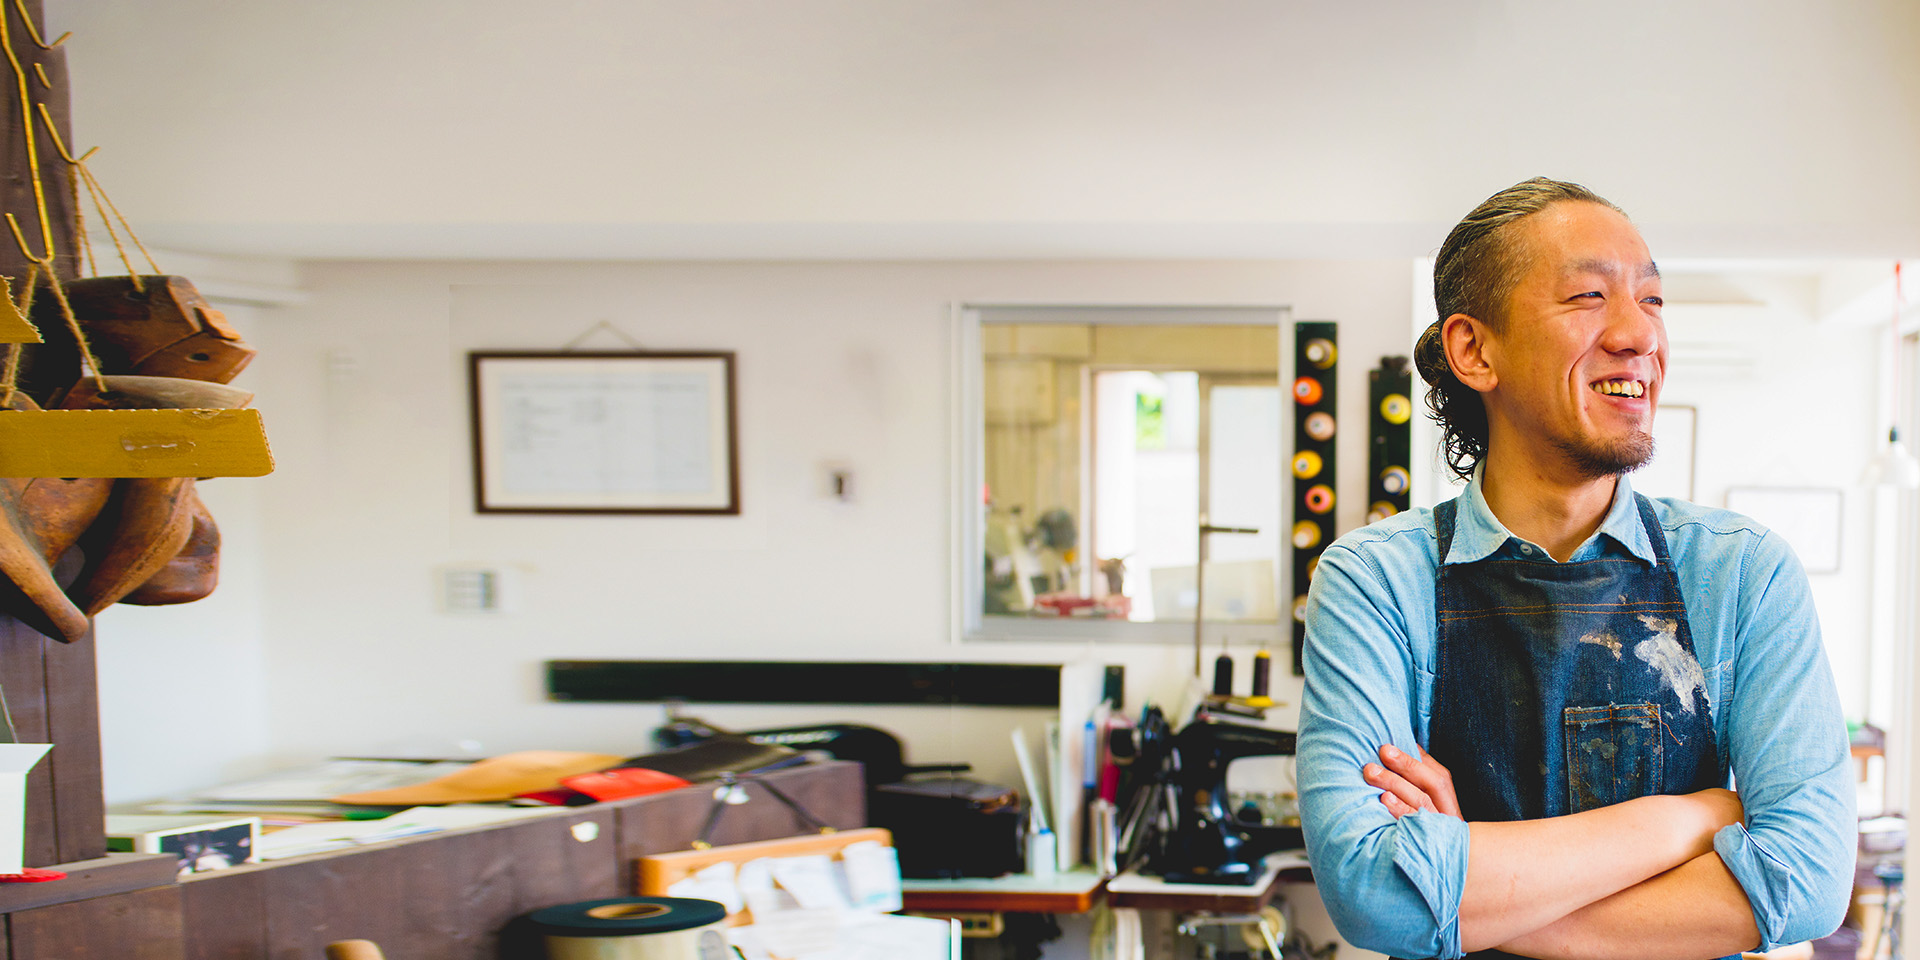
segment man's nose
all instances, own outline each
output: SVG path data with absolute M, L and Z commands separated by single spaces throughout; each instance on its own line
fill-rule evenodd
M 1602 341 L 1603 348 L 1612 353 L 1647 355 L 1656 352 L 1663 332 L 1663 325 L 1659 317 L 1649 314 L 1640 303 L 1631 298 L 1615 299 L 1609 313 L 1608 322 Z

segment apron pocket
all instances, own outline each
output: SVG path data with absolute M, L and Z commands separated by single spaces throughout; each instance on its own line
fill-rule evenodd
M 1563 718 L 1569 812 L 1576 813 L 1659 793 L 1663 743 L 1659 735 L 1661 725 L 1658 705 L 1651 702 L 1590 707 L 1566 707 Z

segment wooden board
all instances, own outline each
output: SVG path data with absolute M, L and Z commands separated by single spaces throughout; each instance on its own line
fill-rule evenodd
M 185 939 L 180 906 L 181 892 L 179 886 L 161 886 L 144 890 L 15 913 L 9 917 L 9 936 L 12 960 L 66 960 L 70 958 L 112 957 L 116 960 L 183 960 Z
M 641 858 L 637 866 L 639 896 L 668 896 L 672 886 L 702 869 L 723 862 L 741 864 L 760 859 L 825 855 L 835 859 L 850 845 L 862 842 L 877 842 L 886 846 L 892 846 L 891 832 L 881 828 L 863 828 L 826 834 L 814 834 L 658 854 Z M 728 915 L 728 924 L 737 925 L 749 922 L 749 911 L 743 910 Z
M 43 339 L 38 330 L 19 310 L 13 294 L 9 278 L 0 277 L 0 302 L 0 324 L 0 343 L 42 343 Z
M 9 411 L 0 416 L 0 476 L 19 478 L 44 477 L 207 477 L 264 476 L 273 470 L 273 462 L 258 410 L 217 410 Z

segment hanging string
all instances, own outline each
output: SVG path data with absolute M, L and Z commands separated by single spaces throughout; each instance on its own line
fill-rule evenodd
M 134 233 L 130 225 L 112 202 L 86 164 L 87 159 L 97 152 L 97 147 L 77 157 L 69 151 L 52 120 L 45 103 L 38 105 L 41 117 L 51 140 L 59 154 L 85 186 L 103 223 L 107 229 L 120 259 L 136 290 L 144 293 L 144 285 L 139 272 L 133 265 L 114 226 L 115 217 L 120 220 L 121 226 L 143 255 L 155 275 L 162 272 L 152 256 Z M 80 206 L 76 198 L 75 204 L 76 220 L 78 220 Z
M 598 332 L 604 330 L 626 342 L 633 350 L 640 350 L 644 348 L 640 342 L 607 320 L 602 319 L 574 338 L 561 347 L 561 351 L 571 351 Z
M 44 41 L 27 9 L 23 0 L 15 0 L 14 5 L 33 42 L 43 50 L 49 50 L 61 45 L 71 36 L 71 32 L 64 33 L 50 44 Z
M 98 277 L 99 273 L 87 233 L 79 194 L 81 181 L 77 166 L 70 165 L 68 169 L 69 190 L 74 219 L 75 243 L 79 257 L 84 262 L 87 276 Z
M 8 211 L 5 218 L 23 256 L 43 270 L 84 361 L 84 373 L 90 374 L 101 393 L 108 391 L 97 361 L 66 296 L 54 263 L 55 251 L 52 236 L 52 221 L 47 206 L 31 115 L 34 105 L 29 96 L 26 71 L 11 44 L 11 33 L 7 18 L 0 15 L 0 43 L 14 72 L 21 116 L 25 122 L 21 124 L 42 240 L 41 255 L 35 256 L 29 247 L 15 215 Z M 49 50 L 52 45 L 42 44 L 30 18 L 26 18 L 22 0 L 15 0 L 15 6 L 21 13 L 36 43 Z M 51 118 L 44 104 L 40 104 L 40 115 L 52 131 Z M 61 155 L 70 157 L 61 144 Z M 83 179 L 87 172 L 82 168 Z
M 85 163 L 85 154 L 76 161 L 76 165 L 95 200 L 97 209 L 101 202 L 120 223 L 121 228 L 139 250 L 154 274 L 158 275 L 163 272 L 150 252 L 132 229 L 130 222 L 122 215 Z M 138 274 L 129 264 L 128 271 L 131 276 Z M 106 220 L 104 213 L 101 219 Z
M 0 40 L 15 76 L 15 85 L 23 120 L 22 130 L 41 233 L 41 254 L 35 257 L 13 212 L 4 216 L 23 256 L 32 264 L 27 287 L 22 296 L 22 315 L 29 315 L 42 272 L 81 355 L 85 374 L 91 376 L 100 392 L 108 392 L 102 371 L 55 267 L 51 217 L 47 205 L 30 111 L 36 106 L 46 130 L 62 158 L 70 164 L 69 185 L 75 216 L 75 235 L 91 271 L 95 267 L 80 211 L 79 186 L 84 184 L 110 234 L 135 289 L 145 291 L 139 274 L 133 267 L 113 225 L 116 218 L 157 275 L 160 271 L 156 261 L 85 164 L 94 150 L 76 158 L 67 149 L 45 103 L 34 104 L 29 96 L 27 73 L 12 45 L 8 18 L 0 14 Z M 17 390 L 17 380 L 22 353 L 17 343 L 8 350 L 0 404 L 10 405 Z M 45 51 L 61 45 L 71 34 L 63 34 L 50 44 L 45 42 L 22 0 L 14 0 L 14 6 L 34 43 Z M 42 65 L 36 61 L 32 66 L 42 85 L 53 87 Z

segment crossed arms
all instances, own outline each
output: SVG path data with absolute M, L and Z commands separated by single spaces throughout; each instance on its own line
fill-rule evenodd
M 1468 952 L 1495 947 L 1509 953 L 1538 958 L 1606 958 L 1627 954 L 1648 959 L 1718 957 L 1753 948 L 1761 939 L 1745 893 L 1713 850 L 1713 836 L 1721 827 L 1742 822 L 1742 810 L 1734 792 L 1711 788 L 1691 795 L 1646 797 L 1577 814 L 1544 820 L 1468 824 L 1470 844 L 1465 882 L 1458 910 L 1462 948 Z M 1388 745 L 1380 749 L 1380 762 L 1362 768 L 1366 783 L 1383 791 L 1380 800 L 1396 819 L 1417 813 L 1461 817 L 1449 771 L 1422 751 L 1412 757 Z

